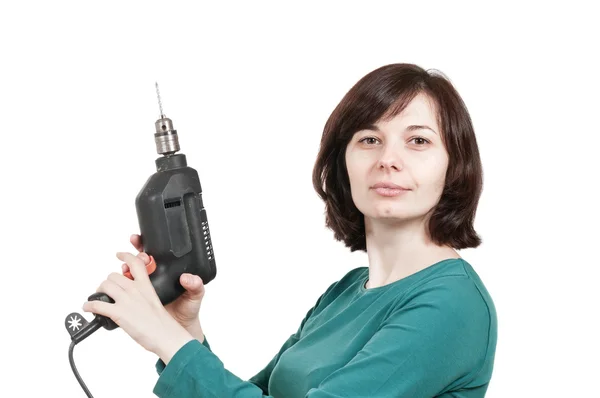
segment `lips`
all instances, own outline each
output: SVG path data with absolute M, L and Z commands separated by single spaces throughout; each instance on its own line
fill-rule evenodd
M 372 186 L 373 189 L 384 188 L 388 189 L 392 189 L 409 190 L 408 188 L 389 182 L 379 182 Z

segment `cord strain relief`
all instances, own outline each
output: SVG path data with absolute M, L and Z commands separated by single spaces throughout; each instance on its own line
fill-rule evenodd
M 78 344 L 86 338 L 102 327 L 101 323 L 97 317 L 96 317 L 84 327 L 77 333 L 72 336 L 72 341 L 73 339 L 74 344 Z

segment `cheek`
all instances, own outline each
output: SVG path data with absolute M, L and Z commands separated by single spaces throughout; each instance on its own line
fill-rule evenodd
M 440 194 L 445 184 L 445 179 L 447 167 L 447 160 L 442 157 L 432 157 L 427 164 L 417 170 L 418 175 L 417 180 L 420 184 L 422 188 L 425 188 L 427 192 L 435 194 Z
M 362 212 L 366 211 L 364 206 L 369 202 L 368 196 L 369 166 L 369 159 L 366 159 L 365 156 L 360 156 L 356 154 L 353 154 L 346 157 L 346 165 L 350 186 L 350 194 L 355 206 Z
M 365 181 L 366 176 L 368 172 L 368 164 L 369 160 L 364 157 L 366 156 L 361 156 L 353 154 L 346 157 L 346 165 L 349 178 L 352 185 L 358 185 Z

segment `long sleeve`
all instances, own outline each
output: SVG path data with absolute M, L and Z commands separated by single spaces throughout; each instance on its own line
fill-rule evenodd
M 192 340 L 182 347 L 171 359 L 168 365 L 162 371 L 152 392 L 159 398 L 193 398 L 251 397 L 264 397 L 263 391 L 257 385 L 241 379 L 225 368 L 221 360 L 209 349 L 197 340 Z
M 323 298 L 331 290 L 333 283 L 324 294 L 320 296 L 314 306 L 309 309 L 296 332 L 287 339 L 278 352 L 263 369 L 247 381 L 242 379 L 226 369 L 223 363 L 211 350 L 206 337 L 203 345 L 197 340 L 190 341 L 173 356 L 167 366 L 159 359 L 156 364 L 159 378 L 154 388 L 153 393 L 160 398 L 181 398 L 185 397 L 204 398 L 216 398 L 231 397 L 240 398 L 271 397 L 268 393 L 268 385 L 271 374 L 281 355 L 298 341 L 303 328 L 306 322 L 311 316 Z
M 163 360 L 159 358 L 156 363 L 155 366 L 156 371 L 159 376 L 161 375 L 163 370 L 164 370 L 166 365 L 165 364 Z M 204 340 L 202 343 L 208 350 L 212 350 L 211 349 L 206 336 L 204 336 Z
M 198 397 L 208 397 L 213 398 L 232 397 L 239 398 L 272 397 L 268 393 L 268 383 L 271 373 L 281 354 L 295 343 L 298 339 L 297 334 L 293 334 L 283 345 L 279 351 L 266 367 L 246 382 L 227 370 L 219 359 L 210 349 L 208 345 L 200 344 L 198 340 L 191 341 L 179 350 L 171 360 L 167 368 L 161 360 L 157 364 L 157 369 L 161 375 L 153 391 L 159 398 Z

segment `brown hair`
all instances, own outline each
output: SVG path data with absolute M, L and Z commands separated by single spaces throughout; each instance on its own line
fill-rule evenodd
M 400 63 L 382 66 L 365 75 L 349 90 L 334 110 L 325 124 L 319 151 L 313 170 L 312 181 L 317 194 L 325 203 L 326 226 L 334 232 L 335 239 L 343 242 L 352 252 L 358 250 L 366 251 L 364 215 L 357 209 L 352 199 L 345 159 L 346 148 L 354 133 L 385 118 L 392 118 L 401 112 L 416 95 L 423 92 L 434 102 L 442 141 L 449 155 L 449 162 L 443 192 L 429 219 L 428 228 L 430 237 L 437 245 L 448 245 L 455 249 L 473 248 L 481 245 L 481 239 L 474 230 L 473 223 L 483 184 L 483 174 L 479 151 L 471 119 L 464 102 L 451 83 L 442 73 L 436 70 L 426 70 L 414 64 Z

